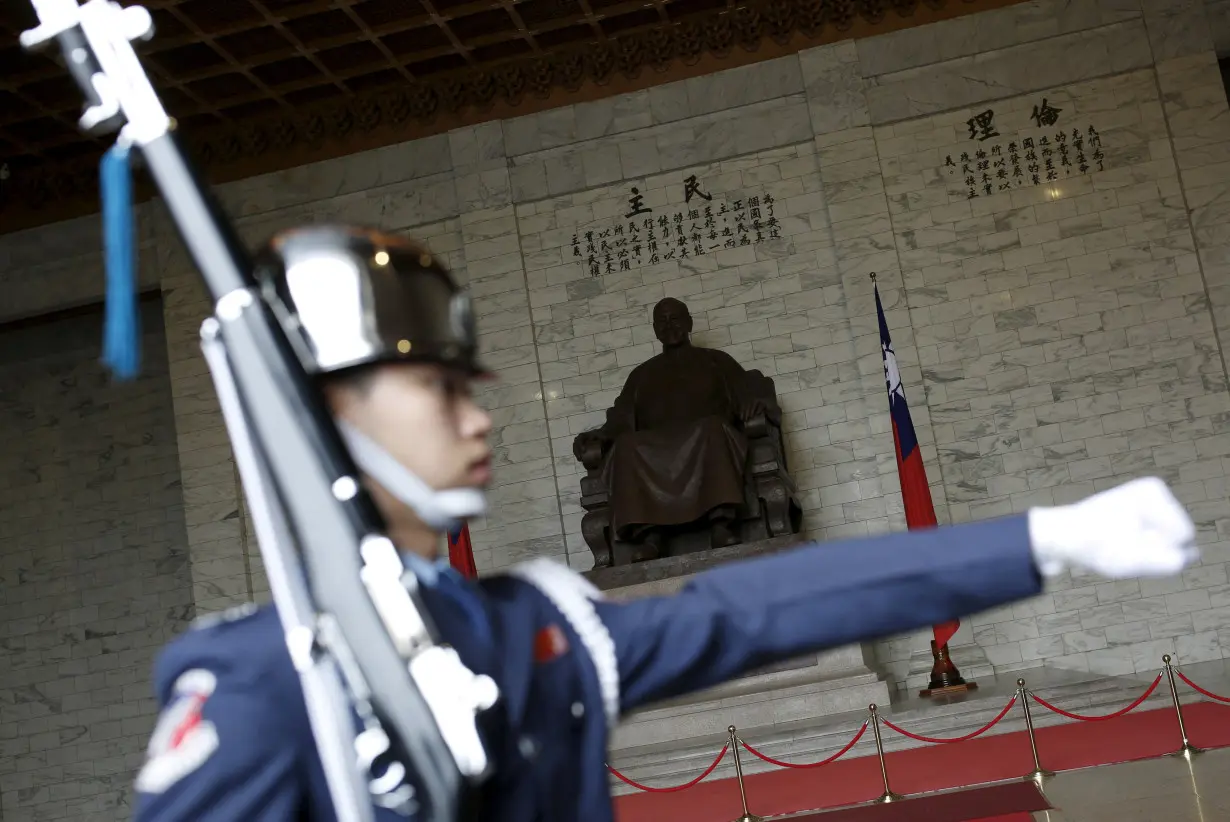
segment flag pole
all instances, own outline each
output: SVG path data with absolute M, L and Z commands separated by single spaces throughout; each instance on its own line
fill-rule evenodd
M 875 295 L 894 439 L 894 445 L 908 529 L 936 527 L 937 522 L 915 431 L 906 400 L 879 295 L 876 273 L 872 272 L 870 277 Z M 934 638 L 930 643 L 933 659 L 933 666 L 928 687 L 919 693 L 924 698 L 965 692 L 977 688 L 977 683 L 965 681 L 950 655 L 947 641 L 957 632 L 959 622 L 933 626 Z

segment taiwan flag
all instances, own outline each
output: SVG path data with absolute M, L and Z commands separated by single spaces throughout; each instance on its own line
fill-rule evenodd
M 458 530 L 448 532 L 449 557 L 451 566 L 466 578 L 473 579 L 478 576 L 474 558 L 473 551 L 468 525 L 463 524 Z
M 896 458 L 907 524 L 910 530 L 936 527 L 937 520 L 914 427 L 904 392 L 898 367 L 877 286 L 874 287 L 883 361 L 895 444 Z M 936 648 L 942 648 L 959 629 L 959 620 L 934 626 Z

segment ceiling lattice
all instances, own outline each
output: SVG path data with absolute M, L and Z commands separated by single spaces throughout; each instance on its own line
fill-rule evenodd
M 879 32 L 1009 4 L 1021 0 L 143 0 L 157 24 L 156 37 L 137 48 L 167 109 L 176 119 L 193 155 L 215 183 L 410 139 L 459 125 L 616 93 L 611 89 L 640 87 L 791 52 L 811 44 Z M 30 0 L 0 1 L 0 234 L 97 209 L 97 160 L 113 137 L 93 138 L 78 132 L 81 95 L 51 52 L 31 56 L 18 46 L 18 34 L 36 24 Z
M 279 109 L 292 112 L 301 106 L 404 83 L 425 81 L 467 69 L 484 68 L 597 40 L 607 40 L 732 5 L 730 0 L 395 0 L 146 0 L 157 26 L 157 36 L 140 50 L 164 102 L 187 131 L 241 121 Z M 17 32 L 33 25 L 33 11 L 25 0 L 9 0 L 0 11 L 0 158 L 16 166 L 98 153 L 97 144 L 76 131 L 81 96 L 63 69 L 48 57 L 26 55 L 17 44 Z

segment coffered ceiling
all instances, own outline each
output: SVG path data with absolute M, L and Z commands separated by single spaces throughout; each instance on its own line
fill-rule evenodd
M 777 55 L 860 31 L 865 34 L 997 5 L 1006 0 L 144 0 L 158 27 L 155 39 L 138 47 L 157 90 L 212 179 L 220 180 L 412 138 L 470 122 L 568 103 Z M 78 90 L 51 54 L 28 55 L 17 45 L 18 33 L 36 23 L 30 0 L 0 0 L 0 233 L 66 216 L 67 211 L 93 208 L 97 159 L 107 141 L 83 136 L 75 126 L 82 105 Z

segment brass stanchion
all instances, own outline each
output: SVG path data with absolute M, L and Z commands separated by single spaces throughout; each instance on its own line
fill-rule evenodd
M 1031 779 L 1041 787 L 1046 778 L 1054 775 L 1054 773 L 1046 770 L 1041 766 L 1029 702 L 1029 694 L 1023 678 L 1017 678 L 1017 697 L 1021 702 L 1034 765 L 1034 769 L 1026 778 Z
M 1204 750 L 1191 745 L 1186 731 L 1181 704 L 1178 694 L 1172 663 L 1171 656 L 1167 653 L 1163 658 L 1164 668 L 1177 718 L 1181 737 L 1182 747 L 1168 756 L 1180 756 L 1187 758 L 1203 752 Z
M 738 787 L 740 792 L 743 813 L 735 822 L 763 822 L 762 818 L 750 813 L 745 790 L 744 781 L 739 749 L 740 745 L 735 725 L 730 725 L 728 729 L 730 747 L 733 754 Z
M 869 707 L 870 717 L 869 721 L 873 730 L 874 739 L 882 777 L 884 792 L 876 801 L 880 803 L 889 803 L 903 800 L 904 796 L 894 793 L 890 788 L 881 736 L 877 705 L 873 702 Z

